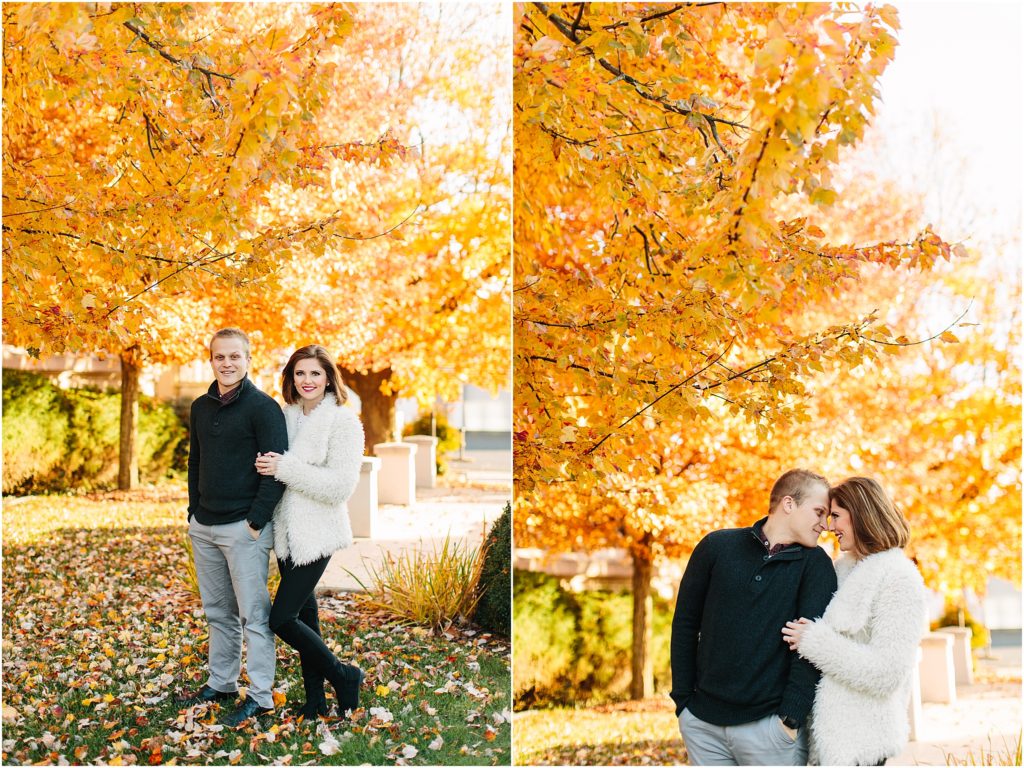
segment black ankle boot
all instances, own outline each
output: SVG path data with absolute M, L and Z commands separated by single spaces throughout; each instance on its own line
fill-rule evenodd
M 312 701 L 307 701 L 297 712 L 298 715 L 303 717 L 305 721 L 311 721 L 319 717 L 326 717 L 329 711 L 326 698 L 318 702 Z
M 323 676 L 305 654 L 300 652 L 300 658 L 303 686 L 305 694 L 305 704 L 298 710 L 298 714 L 304 716 L 306 720 L 311 720 L 318 716 L 326 716 L 328 711 Z
M 338 662 L 333 673 L 328 679 L 335 691 L 338 701 L 339 712 L 343 717 L 346 711 L 358 709 L 359 689 L 365 677 L 365 673 L 354 665 L 346 664 Z

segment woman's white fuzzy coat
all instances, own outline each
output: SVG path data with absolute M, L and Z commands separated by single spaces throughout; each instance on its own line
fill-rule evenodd
M 360 474 L 364 443 L 364 432 L 359 418 L 350 408 L 338 407 L 334 394 L 327 393 L 321 403 L 308 414 L 300 427 L 298 423 L 302 408 L 299 403 L 284 407 L 289 443 L 289 449 L 278 461 L 275 477 L 286 485 L 286 490 L 274 513 L 274 550 L 280 559 L 290 558 L 295 565 L 305 565 L 352 545 L 352 532 L 346 503 L 354 491 Z
M 822 617 L 807 627 L 799 643 L 799 653 L 823 672 L 815 696 L 810 725 L 810 758 L 813 765 L 873 765 L 900 752 L 907 742 L 910 687 L 926 616 L 925 589 L 917 567 L 896 547 L 858 560 L 844 555 L 836 563 L 839 588 Z

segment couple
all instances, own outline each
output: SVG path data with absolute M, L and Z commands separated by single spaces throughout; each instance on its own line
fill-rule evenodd
M 691 765 L 800 765 L 808 763 L 824 765 L 881 765 L 905 746 L 908 734 L 908 706 L 912 676 L 926 616 L 925 592 L 920 573 L 902 551 L 910 539 L 907 523 L 880 485 L 872 479 L 853 477 L 832 488 L 822 476 L 798 468 L 782 474 L 771 490 L 768 515 L 749 528 L 714 531 L 698 543 L 683 575 L 673 621 L 671 646 L 672 696 Z M 842 555 L 834 564 L 816 541 L 825 528 L 835 533 Z
M 249 338 L 242 330 L 230 327 L 214 333 L 209 350 L 215 381 L 191 406 L 188 522 L 201 598 L 209 627 L 209 679 L 198 692 L 180 700 L 183 705 L 237 700 L 243 635 L 246 646 L 249 686 L 246 698 L 223 722 L 231 728 L 274 710 L 275 634 L 299 652 L 306 701 L 298 713 L 310 720 L 328 713 L 324 682 L 328 680 L 337 695 L 339 715 L 358 706 L 359 688 L 365 674 L 356 666 L 340 662 L 321 639 L 314 589 L 334 552 L 353 543 L 346 505 L 358 481 L 363 451 L 363 429 L 355 412 L 342 406 L 347 397 L 337 368 L 325 348 L 315 345 L 300 348 L 290 358 L 281 376 L 285 410 L 247 379 L 250 356 Z M 275 549 L 281 580 L 272 606 L 267 586 L 270 548 Z

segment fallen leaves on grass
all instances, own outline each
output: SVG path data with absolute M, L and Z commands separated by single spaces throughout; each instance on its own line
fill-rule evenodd
M 47 497 L 5 504 L 3 590 L 4 763 L 143 765 L 174 764 L 509 764 L 511 729 L 506 716 L 511 706 L 508 643 L 492 636 L 454 627 L 441 636 L 394 624 L 353 595 L 320 598 L 324 639 L 343 660 L 358 663 L 367 673 L 359 709 L 348 717 L 300 723 L 294 712 L 303 699 L 298 660 L 292 649 L 279 643 L 274 715 L 234 732 L 216 721 L 225 712 L 217 704 L 182 707 L 173 700 L 180 693 L 198 688 L 206 679 L 207 635 L 201 606 L 179 586 L 185 499 L 165 500 Z
M 682 765 L 686 763 L 686 751 L 678 731 L 672 703 L 666 698 L 606 705 L 588 709 L 531 710 L 515 714 L 515 741 L 514 763 L 518 765 Z

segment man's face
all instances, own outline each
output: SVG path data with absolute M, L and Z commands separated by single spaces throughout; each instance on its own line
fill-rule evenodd
M 791 531 L 796 541 L 802 545 L 808 547 L 816 546 L 820 535 L 826 529 L 829 510 L 829 493 L 825 487 L 815 483 L 806 490 L 803 500 L 798 504 L 788 496 L 786 502 L 791 505 L 789 518 Z
M 230 389 L 242 381 L 246 375 L 249 361 L 243 341 L 236 337 L 218 337 L 211 343 L 211 364 L 216 380 L 222 390 Z

